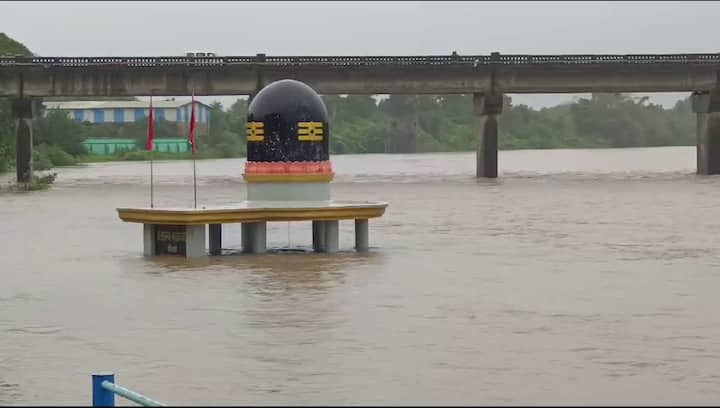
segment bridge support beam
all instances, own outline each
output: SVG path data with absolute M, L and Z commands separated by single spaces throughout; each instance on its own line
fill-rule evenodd
M 694 93 L 692 96 L 692 107 L 697 116 L 696 128 L 697 138 L 697 174 L 706 175 L 720 174 L 720 91 L 713 91 L 708 93 Z
M 32 148 L 33 144 L 32 135 L 32 110 L 32 101 L 28 98 L 21 98 L 13 101 L 13 110 L 16 121 L 16 173 L 17 183 L 29 183 L 32 179 Z
M 498 172 L 498 116 L 502 112 L 503 100 L 502 94 L 490 94 L 474 93 L 473 98 L 474 112 L 479 118 L 479 134 L 476 161 L 476 177 L 497 178 Z
M 250 94 L 248 96 L 248 103 L 247 101 L 248 107 L 254 98 L 264 87 L 266 85 L 264 79 L 262 72 L 258 71 L 257 73 L 255 90 Z M 258 54 L 258 56 L 257 56 L 259 60 L 264 61 L 264 54 Z

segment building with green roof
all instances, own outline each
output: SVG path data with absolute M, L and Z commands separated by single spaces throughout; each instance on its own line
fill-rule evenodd
M 107 138 L 88 138 L 83 143 L 89 154 L 104 155 L 111 155 L 117 152 L 138 150 L 137 142 L 133 139 Z M 158 138 L 153 141 L 154 151 L 176 153 L 184 153 L 189 151 L 189 144 L 187 139 L 183 138 Z

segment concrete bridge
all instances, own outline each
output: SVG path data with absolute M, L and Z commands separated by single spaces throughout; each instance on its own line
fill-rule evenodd
M 279 79 L 291 78 L 305 82 L 322 94 L 473 94 L 475 110 L 480 119 L 477 167 L 477 177 L 497 177 L 498 124 L 497 117 L 501 113 L 503 93 L 584 93 L 689 92 L 693 94 L 693 107 L 698 116 L 698 150 L 697 173 L 702 174 L 720 174 L 720 53 L 694 54 L 614 55 L 504 55 L 493 53 L 489 55 L 465 56 L 370 56 L 268 56 L 264 55 L 231 57 L 0 57 L 0 97 L 13 98 L 17 119 L 18 181 L 28 180 L 30 175 L 32 99 L 48 96 L 86 97 L 90 96 L 183 95 L 253 95 L 266 84 Z

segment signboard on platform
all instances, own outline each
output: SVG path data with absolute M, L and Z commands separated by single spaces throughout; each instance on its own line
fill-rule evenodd
M 155 241 L 156 253 L 159 255 L 186 255 L 186 234 L 184 225 L 156 225 L 156 232 Z

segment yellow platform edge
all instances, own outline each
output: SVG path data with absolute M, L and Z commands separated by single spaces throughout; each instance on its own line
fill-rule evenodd
M 117 208 L 119 217 L 122 221 L 147 224 L 182 225 L 215 224 L 272 221 L 321 221 L 377 218 L 382 216 L 386 210 L 387 204 L 374 204 L 370 206 L 354 205 L 350 207 L 324 208 L 249 208 L 227 209 L 200 209 L 184 210 Z

